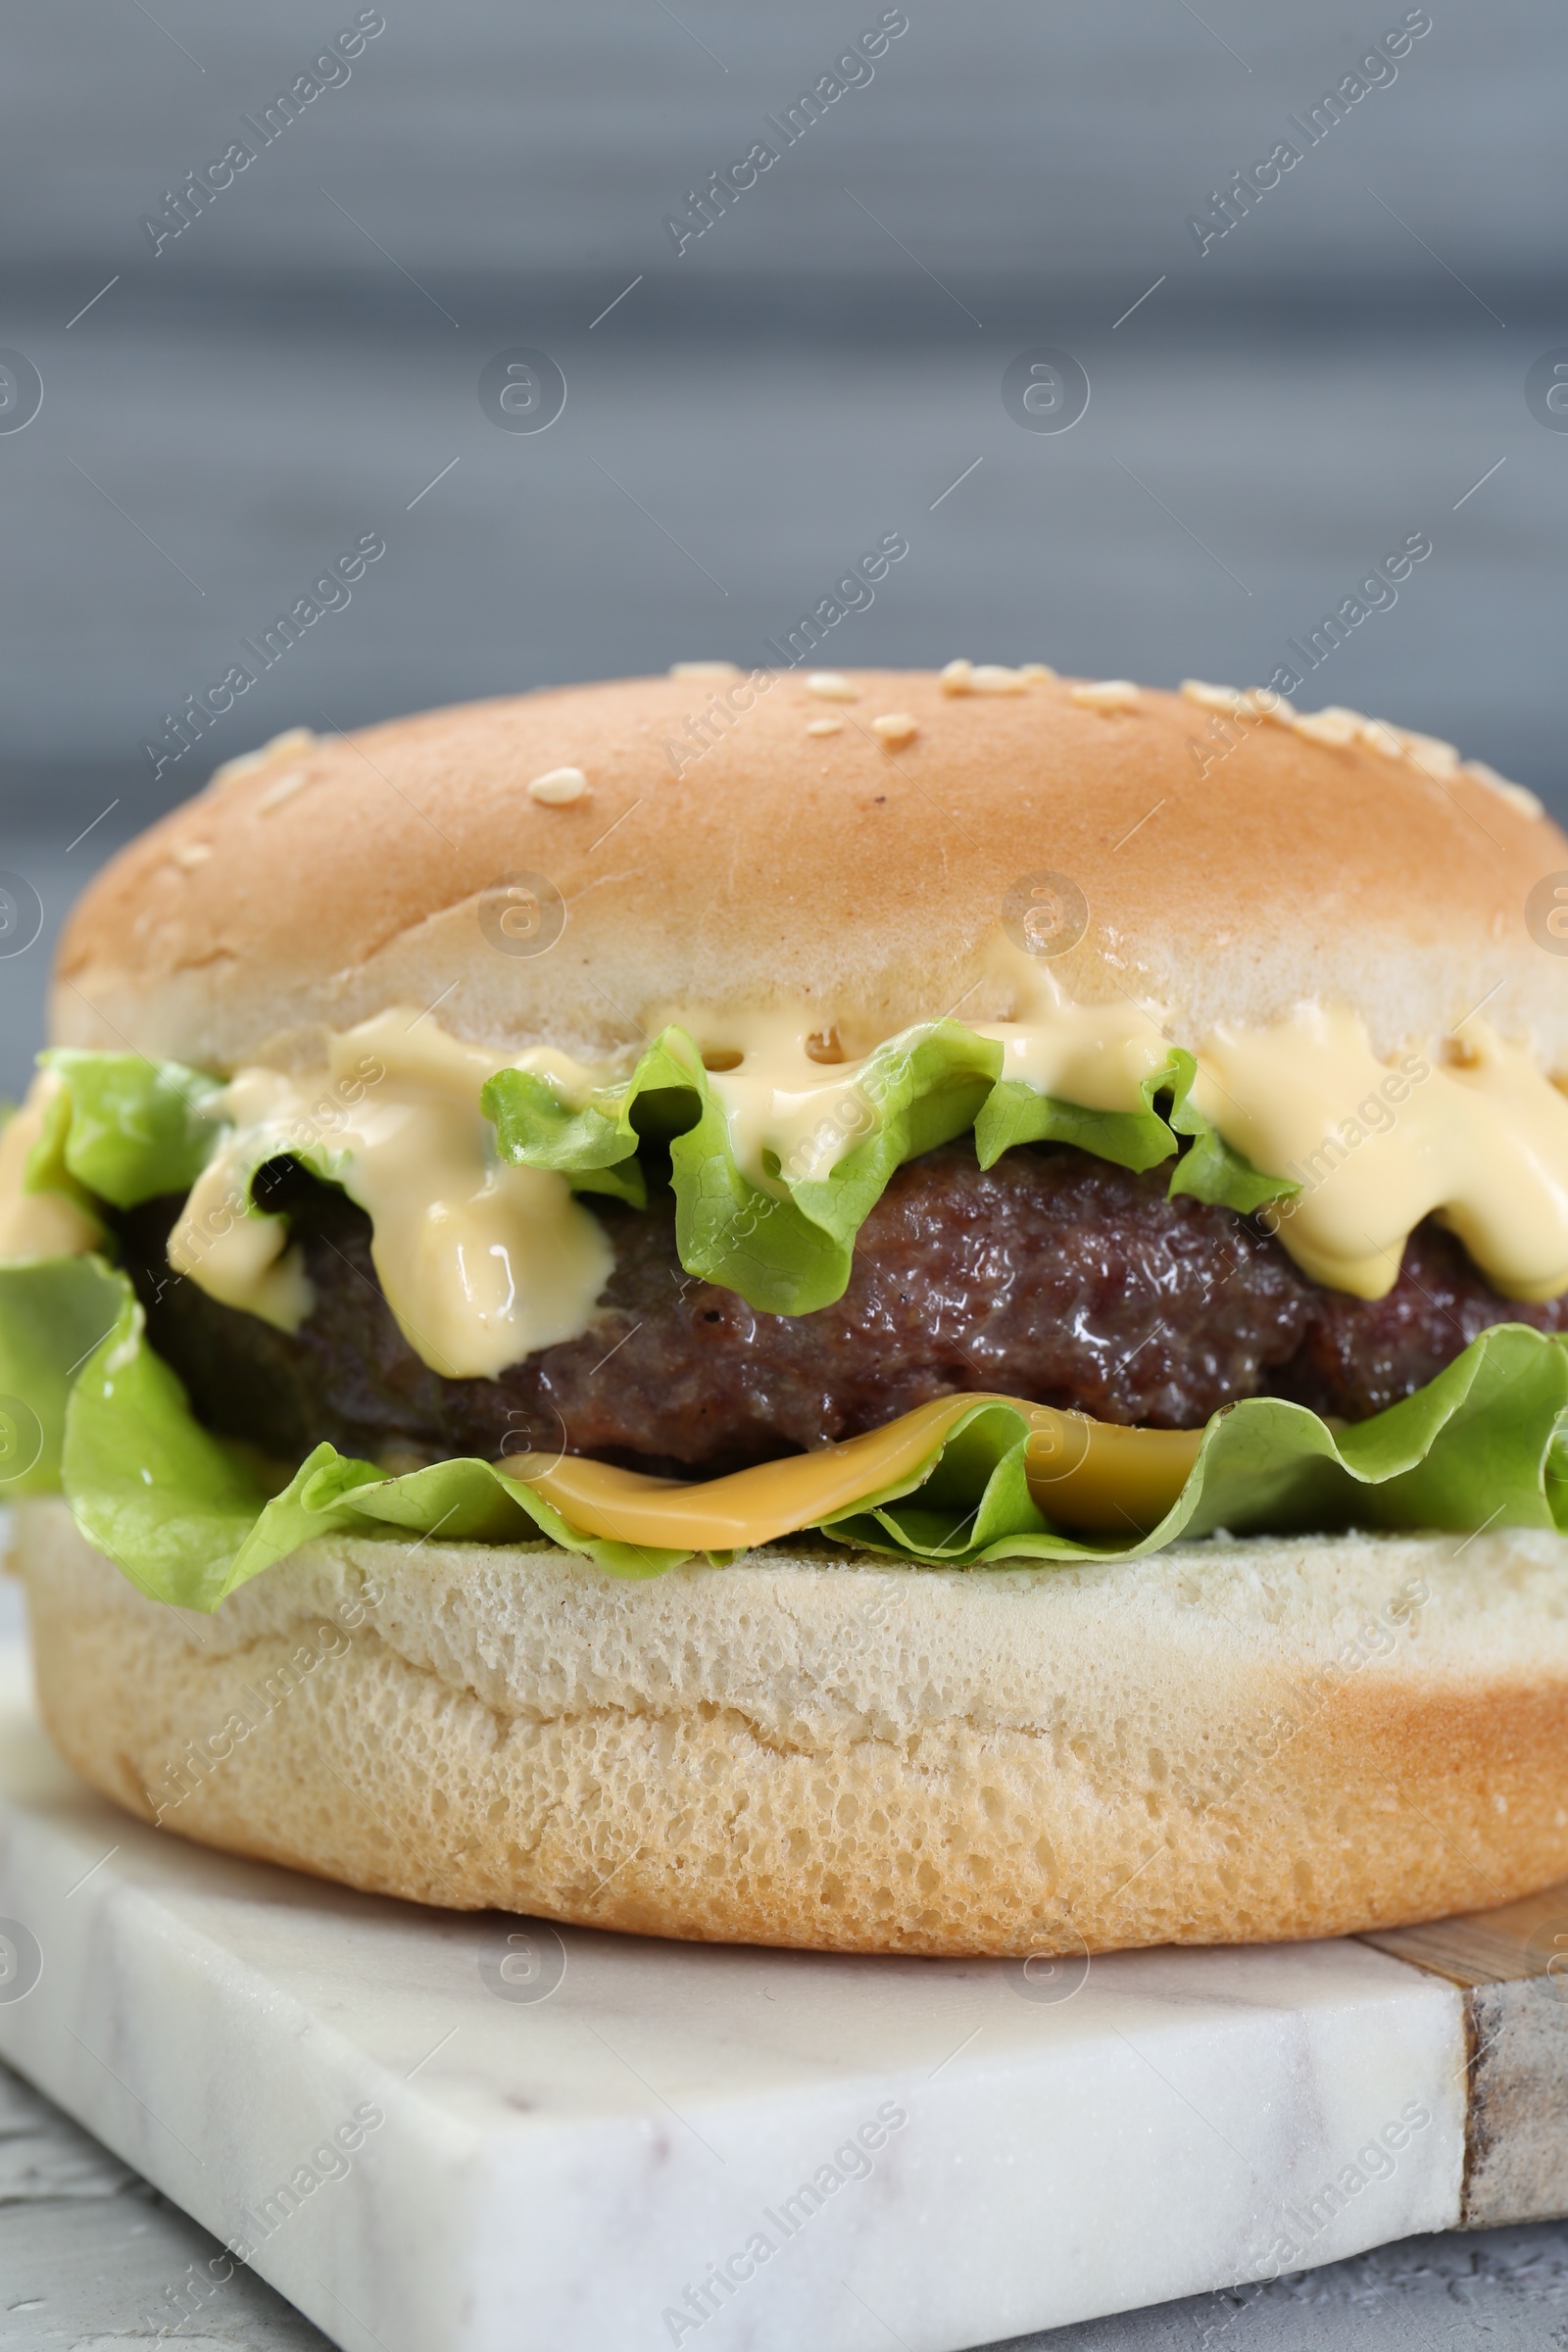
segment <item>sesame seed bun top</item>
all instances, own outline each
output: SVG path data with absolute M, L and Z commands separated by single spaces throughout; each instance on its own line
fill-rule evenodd
M 1126 993 L 1166 1007 L 1171 1035 L 1193 1045 L 1217 1022 L 1265 1023 L 1310 998 L 1361 1011 L 1380 1052 L 1442 1035 L 1488 998 L 1486 1019 L 1555 1074 L 1568 1069 L 1568 947 L 1545 922 L 1568 842 L 1527 795 L 1439 745 L 1334 710 L 1308 720 L 1213 688 L 1171 694 L 962 665 L 948 673 L 862 670 L 838 679 L 691 666 L 684 675 L 579 686 L 439 710 L 326 739 L 298 733 L 220 770 L 210 788 L 129 845 L 89 887 L 62 938 L 52 1008 L 53 1041 L 164 1054 L 225 1071 L 397 1004 L 431 1005 L 452 1034 L 505 1049 L 547 1041 L 587 1055 L 625 1045 L 670 1004 L 743 1008 L 803 998 L 850 1053 L 956 1006 L 973 1020 L 1006 1016 L 1009 984 L 985 950 L 1045 890 L 1059 924 L 1052 967 L 1071 997 L 1094 1002 Z

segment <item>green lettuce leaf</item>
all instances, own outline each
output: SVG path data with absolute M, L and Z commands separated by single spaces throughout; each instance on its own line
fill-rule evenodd
M 322 1443 L 313 1450 L 281 1493 L 269 1496 L 240 1452 L 199 1427 L 178 1378 L 146 1343 L 143 1312 L 124 1276 L 99 1265 L 115 1303 L 114 1323 L 76 1374 L 67 1404 L 58 1479 L 82 1533 L 151 1598 L 209 1611 L 236 1587 L 318 1535 L 390 1531 L 509 1544 L 549 1540 L 586 1553 L 612 1574 L 655 1575 L 686 1555 L 574 1534 L 545 1500 L 484 1461 L 459 1458 L 396 1479 Z M 53 1260 L 39 1266 L 55 1273 L 89 1261 Z
M 1515 1324 L 1486 1332 L 1424 1390 L 1368 1422 L 1336 1432 L 1305 1407 L 1275 1399 L 1245 1399 L 1212 1417 L 1179 1497 L 1153 1528 L 1129 1524 L 1125 1538 L 1089 1538 L 1054 1523 L 1026 1482 L 1027 1412 L 1008 1403 L 978 1399 L 898 1485 L 865 1495 L 822 1524 L 827 1537 L 914 1564 L 964 1566 L 1135 1558 L 1223 1528 L 1237 1534 L 1359 1526 L 1467 1532 L 1494 1526 L 1568 1529 L 1568 1451 L 1557 1434 L 1568 1413 L 1568 1344 Z M 238 1452 L 198 1427 L 178 1380 L 145 1343 L 141 1313 L 124 1277 L 96 1259 L 56 1259 L 0 1271 L 0 1378 L 13 1384 L 0 1417 L 22 1400 L 47 1435 L 38 1458 L 10 1491 L 43 1492 L 55 1470 L 83 1533 L 152 1598 L 203 1609 L 317 1535 L 350 1532 L 407 1543 L 428 1536 L 527 1547 L 547 1539 L 619 1576 L 654 1576 L 691 1554 L 588 1536 L 501 1466 L 461 1458 L 389 1479 L 372 1464 L 317 1446 L 281 1493 L 269 1495 Z
M 97 1254 L 0 1265 L 0 1498 L 58 1491 L 68 1396 L 73 1381 L 104 1337 L 116 1327 L 124 1293 L 124 1280 Z
M 1139 1173 L 1160 1164 L 1179 1151 L 1179 1137 L 1193 1138 L 1169 1178 L 1168 1197 L 1184 1194 L 1247 1214 L 1300 1190 L 1296 1182 L 1263 1174 L 1228 1144 L 1190 1099 L 1198 1068 L 1192 1054 L 1173 1048 L 1163 1067 L 1140 1083 L 1144 1109 L 1133 1113 L 1092 1110 L 1041 1093 L 1017 1080 L 999 1081 L 974 1122 L 979 1164 L 989 1168 L 1004 1152 L 1019 1144 L 1042 1141 L 1069 1144 Z M 1162 1117 L 1153 1105 L 1160 1095 L 1172 1097 L 1168 1114 Z
M 753 1183 L 736 1162 L 726 1118 L 694 1040 L 682 1029 L 669 1027 L 646 1050 L 626 1082 L 597 1091 L 578 1109 L 566 1106 L 549 1081 L 533 1073 L 504 1070 L 487 1082 L 480 1104 L 496 1126 L 501 1154 L 512 1163 L 550 1168 L 576 1178 L 631 1164 L 645 1135 L 667 1141 L 676 1213 L 676 1250 L 687 1272 L 734 1291 L 761 1312 L 805 1314 L 840 1298 L 850 1279 L 855 1236 L 899 1164 L 969 1129 L 1001 1071 L 1002 1048 L 950 1021 L 903 1033 L 876 1051 L 847 1085 L 829 1119 L 838 1138 L 864 1133 L 823 1177 L 812 1175 L 808 1160 L 766 1170 L 775 1191 Z
M 123 1210 L 160 1195 L 189 1192 L 219 1140 L 217 1124 L 203 1116 L 203 1107 L 223 1082 L 184 1065 L 129 1054 L 102 1054 L 65 1049 L 40 1054 L 39 1061 L 63 1082 L 49 1108 L 43 1133 L 29 1157 L 25 1175 L 27 1190 L 60 1190 L 90 1211 L 94 1197 Z
M 93 1197 L 66 1165 L 65 1149 L 74 1114 L 70 1094 L 62 1090 L 45 1102 L 39 1133 L 27 1155 L 24 1169 L 23 1188 L 25 1193 L 56 1192 L 64 1197 L 95 1224 L 97 1241 L 107 1242 L 107 1232 Z
M 1520 1325 L 1498 1325 L 1483 1334 L 1424 1389 L 1364 1423 L 1334 1431 L 1310 1409 L 1279 1398 L 1245 1398 L 1212 1416 L 1181 1494 L 1155 1526 L 1110 1544 L 1053 1529 L 1030 1495 L 1023 1472 L 1027 1424 L 1010 1406 L 982 1405 L 965 1428 L 975 1454 L 955 1469 L 940 1461 L 903 1497 L 869 1499 L 835 1518 L 823 1531 L 839 1540 L 921 1562 L 970 1566 L 992 1561 L 1134 1558 L 1224 1529 L 1233 1534 L 1325 1530 L 1353 1526 L 1471 1532 L 1491 1525 L 1568 1529 L 1568 1491 L 1558 1467 L 1557 1427 L 1568 1407 L 1568 1344 Z
M 977 1153 L 981 1167 L 990 1168 L 1004 1151 L 1022 1144 L 1041 1141 L 1068 1144 L 1140 1173 L 1170 1158 L 1178 1150 L 1177 1134 L 1153 1106 L 1157 1095 L 1179 1090 L 1183 1100 L 1197 1073 L 1193 1056 L 1175 1049 L 1164 1066 L 1140 1084 L 1143 1110 L 1135 1112 L 1093 1110 L 1042 1093 L 1018 1080 L 999 1080 L 974 1122 Z
M 1177 1049 L 1170 1057 L 1174 1080 L 1170 1124 L 1175 1131 L 1194 1140 L 1180 1158 L 1167 1186 L 1167 1198 L 1185 1194 L 1243 1214 L 1251 1214 L 1269 1202 L 1292 1197 L 1300 1190 L 1299 1183 L 1258 1171 L 1244 1155 L 1225 1141 L 1214 1126 L 1189 1100 L 1198 1069 L 1191 1055 Z

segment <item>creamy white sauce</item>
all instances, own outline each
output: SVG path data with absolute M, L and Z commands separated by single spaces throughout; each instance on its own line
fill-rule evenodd
M 1479 1019 L 1464 1024 L 1464 1061 L 1443 1061 L 1436 1050 L 1407 1053 L 1392 1064 L 1377 1059 L 1357 1015 L 1305 1005 L 1266 1032 L 1219 1029 L 1204 1043 L 1193 1099 L 1233 1145 L 1261 1168 L 1293 1178 L 1303 1189 L 1277 1213 L 1281 1239 L 1308 1275 L 1331 1287 L 1375 1299 L 1393 1287 L 1406 1235 L 1423 1217 L 1438 1211 L 1498 1290 L 1524 1301 L 1554 1298 L 1568 1287 L 1568 1101 L 1521 1049 L 1504 1044 Z
M 767 1165 L 772 1156 L 792 1182 L 827 1175 L 838 1160 L 875 1129 L 877 1114 L 872 1095 L 859 1085 L 866 1061 L 828 1062 L 808 1052 L 808 1039 L 821 1037 L 817 1019 L 798 1006 L 752 1011 L 736 1017 L 679 1009 L 658 1016 L 661 1028 L 670 1023 L 686 1028 L 709 1057 L 721 1060 L 739 1053 L 739 1067 L 709 1069 L 709 1085 L 723 1112 L 738 1165 L 759 1188 L 782 1195 L 787 1186 Z
M 1172 1049 L 1164 1028 L 1165 1010 L 1144 1006 L 1125 997 L 1102 1004 L 1080 1004 L 1068 999 L 1046 959 L 1028 956 L 1002 938 L 993 943 L 991 965 L 1010 984 L 1013 1016 L 1004 1023 L 974 1024 L 978 1033 L 1004 1045 L 1004 1076 L 1088 1109 L 1136 1112 L 1144 1107 L 1141 1085 L 1167 1066 Z
M 724 1112 L 738 1163 L 753 1182 L 776 1192 L 784 1189 L 767 1168 L 772 1158 L 793 1178 L 822 1177 L 877 1125 L 876 1089 L 865 1082 L 870 1056 L 826 1065 L 807 1052 L 808 1035 L 820 1029 L 821 1014 L 789 1006 L 740 1012 L 686 1007 L 660 1011 L 657 1026 L 672 1022 L 690 1031 L 706 1056 L 720 1063 L 739 1054 L 740 1066 L 710 1068 L 709 1085 Z M 1172 1049 L 1158 1014 L 1125 1000 L 1105 1005 L 1079 1005 L 1066 998 L 1046 964 L 1003 945 L 996 952 L 1013 988 L 1015 1018 L 1002 1023 L 965 1022 L 961 1005 L 954 1017 L 974 1034 L 1003 1045 L 1002 1076 L 1091 1109 L 1142 1110 L 1141 1084 L 1167 1065 Z M 573 1101 L 595 1081 L 582 1069 L 564 1087 Z
M 478 1109 L 479 1089 L 508 1057 L 449 1039 L 427 1018 L 400 1008 L 331 1040 L 327 1069 L 302 1077 L 259 1068 L 242 1072 L 208 1105 L 208 1115 L 230 1124 L 170 1240 L 170 1262 L 215 1296 L 290 1329 L 310 1310 L 309 1287 L 278 1218 L 235 1211 L 249 1197 L 250 1179 L 264 1160 L 294 1151 L 341 1185 L 373 1220 L 372 1257 L 382 1290 L 410 1346 L 446 1377 L 495 1376 L 511 1362 L 584 1332 L 612 1266 L 612 1254 L 601 1226 L 572 1197 L 564 1178 L 552 1172 L 507 1167 L 496 1156 L 494 1129 Z
M 80 1254 L 95 1248 L 100 1237 L 97 1225 L 64 1195 L 50 1191 L 28 1192 L 24 1189 L 25 1162 L 43 1133 L 48 1105 L 62 1084 L 56 1072 L 37 1071 L 23 1102 L 0 1130 L 0 1262 L 13 1263 L 48 1256 Z
M 205 1115 L 233 1122 L 231 1131 L 198 1178 L 168 1242 L 168 1263 L 220 1302 L 247 1311 L 288 1332 L 297 1330 L 315 1303 L 300 1249 L 287 1247 L 287 1226 L 282 1217 L 265 1214 L 251 1206 L 251 1180 L 266 1158 L 281 1154 L 296 1106 L 294 1081 L 275 1073 L 255 1068 L 244 1072 L 205 1106 Z

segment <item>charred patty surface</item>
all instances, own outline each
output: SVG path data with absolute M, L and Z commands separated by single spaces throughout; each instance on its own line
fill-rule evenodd
M 1526 1308 L 1492 1292 L 1455 1240 L 1429 1221 L 1410 1238 L 1398 1282 L 1385 1300 L 1365 1302 L 1310 1283 L 1276 1241 L 1236 1213 L 1165 1193 L 1165 1172 L 1137 1175 L 1069 1148 L 1016 1149 L 985 1172 L 965 1140 L 904 1165 L 860 1230 L 845 1298 L 808 1317 L 769 1316 L 680 1268 L 668 1194 L 644 1212 L 595 1200 L 616 1261 L 590 1331 L 487 1379 L 445 1379 L 425 1365 L 400 1333 L 374 1277 L 368 1218 L 342 1195 L 282 1162 L 270 1172 L 267 1205 L 287 1210 L 315 1291 L 315 1310 L 295 1337 L 220 1304 L 168 1269 L 163 1245 L 179 1203 L 156 1200 L 121 1219 L 126 1265 L 147 1307 L 151 1341 L 184 1379 L 203 1421 L 291 1462 L 322 1439 L 370 1459 L 570 1450 L 652 1468 L 713 1473 L 857 1434 L 943 1394 L 994 1389 L 1119 1423 L 1192 1428 L 1228 1400 L 1260 1393 L 1290 1396 L 1321 1411 L 1358 1420 L 1423 1386 L 1486 1326 L 1507 1319 L 1568 1329 L 1568 1300 Z

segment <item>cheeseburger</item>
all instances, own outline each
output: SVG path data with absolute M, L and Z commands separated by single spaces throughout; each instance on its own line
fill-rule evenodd
M 184 1837 L 383 1893 L 662 1936 L 877 1952 L 1002 1954 L 1322 1936 L 1489 1906 L 1568 1874 L 1568 967 L 1554 923 L 1568 845 L 1529 794 L 1427 736 L 1191 681 L 1176 695 L 958 661 L 942 672 L 743 673 L 720 663 L 440 711 L 324 740 L 298 730 L 237 760 L 107 866 L 66 927 L 39 1075 L 0 1138 L 0 1392 L 42 1711 L 66 1758 L 129 1811 Z

